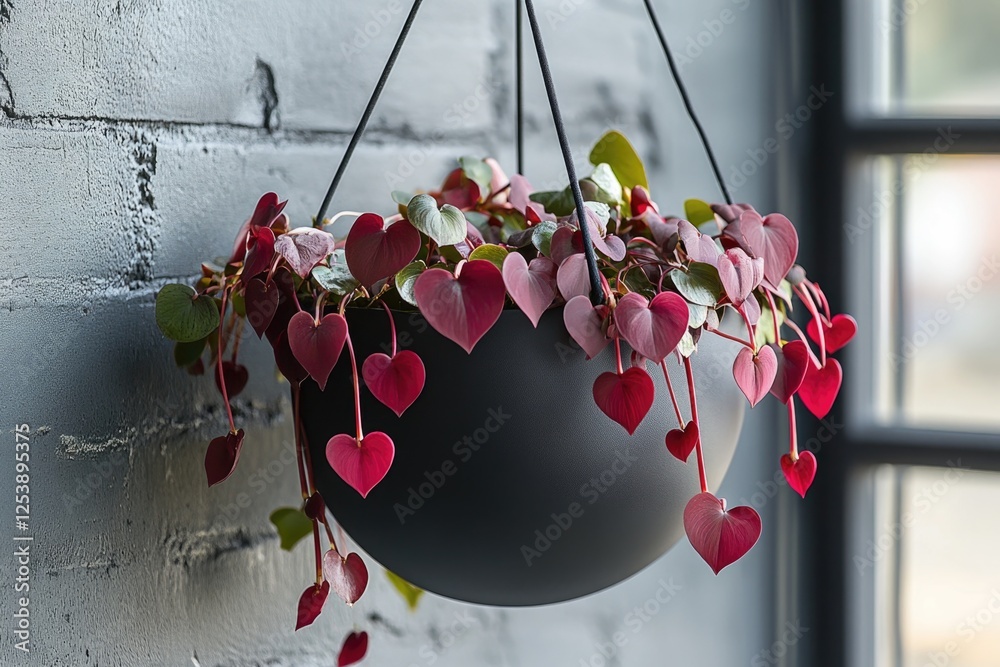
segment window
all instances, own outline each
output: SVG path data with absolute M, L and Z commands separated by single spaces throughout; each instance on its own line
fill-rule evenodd
M 1000 173 L 1000 4 L 995 0 L 844 0 L 810 4 L 811 80 L 846 94 L 814 126 L 808 211 L 813 215 L 815 259 L 826 277 L 845 276 L 841 285 L 824 285 L 832 299 L 859 320 L 859 335 L 846 356 L 844 389 L 835 413 L 847 425 L 835 443 L 823 450 L 818 494 L 805 507 L 813 538 L 805 554 L 811 561 L 809 596 L 818 632 L 810 664 L 832 667 L 995 667 L 1000 655 Z

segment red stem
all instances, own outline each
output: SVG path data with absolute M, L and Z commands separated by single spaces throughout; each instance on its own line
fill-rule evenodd
M 743 319 L 747 329 L 749 338 L 751 342 L 750 348 L 756 357 L 757 351 L 756 340 L 756 336 L 754 328 L 745 312 L 743 308 L 739 307 L 737 310 Z M 749 298 L 756 298 L 751 295 Z
M 357 365 L 351 337 L 348 331 L 346 342 L 351 362 L 353 383 L 354 387 L 355 409 L 357 440 L 360 449 L 361 441 L 364 437 L 362 429 L 359 379 Z
M 397 334 L 391 309 L 389 307 L 384 301 L 380 301 L 380 303 L 385 310 L 389 319 L 391 334 L 391 356 L 394 357 L 397 351 Z
M 225 379 L 222 366 L 222 359 L 224 351 L 223 340 L 223 327 L 227 303 L 228 290 L 224 289 L 222 293 L 220 322 L 218 340 L 219 348 L 217 354 L 217 372 L 219 376 L 219 383 L 223 397 L 228 419 L 230 425 L 231 433 L 235 434 L 237 432 L 228 396 Z
M 685 424 L 679 406 L 670 378 L 665 365 L 665 360 L 660 362 L 660 364 L 676 416 L 681 429 L 685 429 Z
M 807 309 L 816 322 L 819 339 L 820 357 L 820 368 L 825 367 L 826 357 L 825 332 L 825 326 L 813 300 L 808 290 L 796 286 L 795 291 L 806 306 Z
M 787 408 L 789 421 L 790 439 L 790 455 L 793 462 L 798 460 L 797 432 L 795 411 L 794 406 L 794 396 L 791 396 L 787 404 Z
M 690 398 L 690 403 L 692 415 L 692 421 L 698 428 L 698 436 L 696 444 L 696 450 L 699 476 L 702 493 L 708 492 L 707 474 L 705 468 L 700 426 L 697 409 L 697 402 L 695 386 L 691 364 L 689 358 L 684 358 L 684 362 Z
M 775 302 L 771 293 L 765 289 L 765 294 L 769 304 L 772 314 L 772 321 L 774 330 L 775 342 L 780 348 L 780 329 L 777 317 L 778 313 Z
M 316 566 L 316 584 L 321 585 L 324 578 L 322 564 L 322 554 L 319 530 L 318 527 L 318 521 L 313 520 L 313 528 L 314 546 Z
M 712 329 L 706 328 L 708 332 L 738 343 L 749 348 L 753 351 L 754 349 L 754 345 L 743 339 L 725 333 L 720 330 L 716 329 Z
M 294 439 L 295 437 L 296 457 L 301 492 L 304 501 L 309 498 L 309 493 L 304 464 L 304 449 L 300 434 L 300 388 L 297 382 L 292 388 L 293 394 L 293 416 L 295 428 Z
M 616 335 L 614 339 L 615 350 L 616 352 L 617 374 L 622 375 L 624 371 L 623 370 L 622 357 L 620 347 L 619 337 Z

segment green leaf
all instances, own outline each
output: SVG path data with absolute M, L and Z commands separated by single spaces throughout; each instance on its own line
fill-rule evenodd
M 589 178 L 599 189 L 604 196 L 598 199 L 610 204 L 617 204 L 621 202 L 623 198 L 623 189 L 618 179 L 612 169 L 607 163 L 602 163 L 597 165 L 594 171 Z
M 706 222 L 715 221 L 714 213 L 708 204 L 701 200 L 693 199 L 689 199 L 684 202 L 684 206 L 686 219 L 696 227 Z
M 396 190 L 391 193 L 392 200 L 397 204 L 397 209 L 399 214 L 406 217 L 407 213 L 407 205 L 413 197 L 413 194 L 403 191 Z
M 557 224 L 551 221 L 543 221 L 532 228 L 532 234 L 531 239 L 534 246 L 542 255 L 548 257 L 550 253 L 550 246 L 552 237 L 557 228 Z
M 347 266 L 343 249 L 336 249 L 330 258 L 330 266 L 317 266 L 312 271 L 312 277 L 321 288 L 334 295 L 345 295 L 352 292 L 360 285 L 350 272 Z
M 612 130 L 606 133 L 595 145 L 590 154 L 590 160 L 592 164 L 597 165 L 604 163 L 608 164 L 622 187 L 630 189 L 636 185 L 641 185 L 648 190 L 649 186 L 644 166 L 636 151 L 624 135 L 617 131 Z
M 244 317 L 246 316 L 245 300 L 243 294 L 236 292 L 232 292 L 230 300 L 233 308 L 237 315 Z
M 564 190 L 558 191 L 554 191 L 534 192 L 528 196 L 531 200 L 542 205 L 548 213 L 558 216 L 565 216 L 571 214 L 575 209 L 575 204 L 573 195 L 571 189 L 567 186 Z
M 190 366 L 196 362 L 201 356 L 206 346 L 207 339 L 203 338 L 196 341 L 188 342 L 179 342 L 174 345 L 174 359 L 177 366 L 183 368 Z
M 707 306 L 713 306 L 720 300 L 723 289 L 716 268 L 706 263 L 692 262 L 687 273 L 680 269 L 673 270 L 669 275 L 679 293 L 692 303 Z
M 692 335 L 690 329 L 684 333 L 684 334 L 678 344 L 677 349 L 680 354 L 685 358 L 690 358 L 697 350 L 697 345 Z
M 270 521 L 275 525 L 281 541 L 281 548 L 290 552 L 298 542 L 312 531 L 312 522 L 301 509 L 285 507 L 274 510 L 270 516 Z
M 419 260 L 409 264 L 395 274 L 395 283 L 397 291 L 402 299 L 411 305 L 417 306 L 413 290 L 416 280 L 423 271 L 427 268 L 424 261 Z
M 177 342 L 193 342 L 204 338 L 211 333 L 219 326 L 220 320 L 219 309 L 212 297 L 205 295 L 196 296 L 195 290 L 187 285 L 179 284 L 168 284 L 162 288 L 156 296 L 155 309 L 155 320 L 162 333 L 168 338 Z
M 486 197 L 489 193 L 493 175 L 490 167 L 485 161 L 472 157 L 463 157 L 459 159 L 459 163 L 466 177 L 476 183 L 479 187 L 481 197 Z
M 708 314 L 708 309 L 706 306 L 695 304 L 688 302 L 689 316 L 689 320 L 688 324 L 689 328 L 698 328 L 705 324 Z
M 407 602 L 408 608 L 412 611 L 416 610 L 420 598 L 425 591 L 411 584 L 389 570 L 385 570 L 386 576 L 395 588 Z
M 446 204 L 439 209 L 434 198 L 425 194 L 420 194 L 411 199 L 407 206 L 409 220 L 413 226 L 436 242 L 440 246 L 450 246 L 464 241 L 468 233 L 466 218 L 460 210 L 452 205 Z
M 503 263 L 509 253 L 506 249 L 498 245 L 492 244 L 484 244 L 477 247 L 469 256 L 468 260 L 476 260 L 481 259 L 489 261 L 494 264 L 497 268 L 502 270 Z

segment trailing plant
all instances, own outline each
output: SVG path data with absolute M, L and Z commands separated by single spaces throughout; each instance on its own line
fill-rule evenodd
M 248 372 L 238 359 L 246 327 L 270 343 L 278 369 L 291 386 L 301 505 L 271 515 L 286 549 L 311 533 L 316 557 L 316 579 L 300 597 L 296 629 L 314 622 L 331 591 L 348 605 L 358 600 L 368 584 L 368 571 L 356 553 L 343 553 L 314 480 L 315 465 L 328 465 L 363 497 L 381 481 L 392 465 L 396 445 L 387 433 L 365 431 L 360 399 L 362 381 L 374 397 L 401 416 L 420 397 L 426 373 L 447 373 L 449 369 L 430 367 L 413 351 L 397 349 L 394 313 L 417 310 L 436 331 L 471 353 L 506 309 L 518 309 L 536 326 L 545 312 L 559 308 L 568 334 L 595 363 L 592 393 L 597 408 L 623 427 L 622 439 L 631 436 L 650 412 L 655 391 L 651 372 L 663 375 L 679 427 L 664 434 L 665 454 L 692 464 L 701 488 L 684 509 L 684 525 L 692 546 L 716 573 L 746 554 L 761 534 L 761 519 L 752 507 L 730 507 L 709 491 L 691 360 L 704 336 L 719 336 L 741 345 L 733 364 L 733 379 L 753 407 L 770 394 L 786 406 L 790 437 L 788 452 L 777 462 L 791 487 L 804 498 L 817 472 L 816 456 L 797 447 L 796 402 L 820 419 L 830 411 L 842 382 L 842 367 L 831 355 L 851 340 L 858 326 L 849 315 L 834 314 L 822 290 L 796 262 L 799 244 L 793 223 L 780 214 L 762 215 L 747 204 L 713 204 L 691 199 L 683 203 L 683 216 L 664 215 L 652 198 L 644 166 L 624 136 L 609 131 L 589 155 L 594 170 L 579 182 L 587 218 L 579 221 L 573 188 L 537 193 L 522 175 L 507 176 L 495 161 L 463 157 L 437 190 L 424 193 L 392 192 L 391 215 L 345 212 L 293 229 L 277 194 L 266 193 L 239 231 L 230 257 L 218 265 L 204 264 L 195 285 L 166 285 L 156 297 L 156 320 L 165 335 L 175 341 L 176 363 L 196 375 L 210 369 L 227 410 L 230 431 L 209 442 L 204 463 L 209 486 L 232 475 L 244 444 L 244 432 L 235 422 L 229 402 L 246 387 Z M 326 445 L 326 461 L 311 461 L 299 415 L 301 384 L 313 381 L 323 390 L 336 363 L 351 364 L 355 431 L 333 436 Z M 350 313 L 355 308 L 384 309 L 389 352 L 357 360 L 351 338 Z M 325 228 L 346 215 L 356 218 L 345 239 L 336 238 Z M 415 605 L 420 591 L 391 574 L 395 586 Z M 674 387 L 667 369 L 676 362 L 684 368 L 685 387 Z M 790 317 L 797 299 L 808 320 L 804 330 Z M 592 266 L 584 252 L 585 229 L 597 252 Z M 741 334 L 722 330 L 722 318 L 736 318 Z M 676 396 L 686 391 L 690 412 L 685 414 Z M 362 641 L 348 638 L 355 653 Z

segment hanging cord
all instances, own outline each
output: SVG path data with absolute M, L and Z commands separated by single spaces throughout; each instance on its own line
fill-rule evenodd
M 523 175 L 524 171 L 524 114 L 523 91 L 523 13 L 521 0 L 515 0 L 515 24 L 515 86 L 516 108 L 516 122 L 515 132 L 516 160 L 517 173 Z
M 693 108 L 686 89 L 683 83 L 662 29 L 650 0 L 643 0 L 667 61 L 672 77 L 681 96 L 688 115 L 698 133 L 721 191 L 727 203 L 733 205 L 733 200 L 722 176 L 716 159 L 706 134 Z
M 591 239 L 584 201 L 576 173 L 571 150 L 566 134 L 558 104 L 549 66 L 532 0 L 524 0 L 524 5 L 526 10 L 553 119 L 571 188 L 574 199 L 588 267 L 591 288 L 590 299 L 594 306 L 604 303 L 604 298 L 595 250 Z
M 352 136 L 317 214 L 315 224 L 321 226 L 333 197 L 346 170 L 348 164 L 365 130 L 380 96 L 384 88 L 421 4 L 423 0 L 415 0 L 403 25 L 398 37 L 364 111 L 357 127 Z

